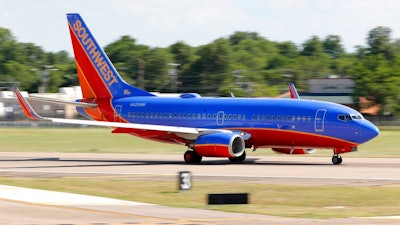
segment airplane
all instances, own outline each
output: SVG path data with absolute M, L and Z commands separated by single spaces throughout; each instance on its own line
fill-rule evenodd
M 100 46 L 79 14 L 67 14 L 68 24 L 74 52 L 77 71 L 83 98 L 69 103 L 75 105 L 78 112 L 90 120 L 78 119 L 67 119 L 43 117 L 37 114 L 15 86 L 14 91 L 26 116 L 34 120 L 43 120 L 58 123 L 65 123 L 112 127 L 112 133 L 124 133 L 151 140 L 185 145 L 189 148 L 184 154 L 184 161 L 189 164 L 200 163 L 203 157 L 222 157 L 227 158 L 232 162 L 243 162 L 246 157 L 246 149 L 270 148 L 277 153 L 290 154 L 311 154 L 317 149 L 328 149 L 333 150 L 332 163 L 336 165 L 343 163 L 341 154 L 357 151 L 358 146 L 378 136 L 380 130 L 357 111 L 343 105 L 327 102 L 301 99 L 293 83 L 289 84 L 291 98 L 253 98 L 225 97 L 203 97 L 195 93 L 185 93 L 177 97 L 161 97 L 126 83 L 119 74 L 106 54 Z

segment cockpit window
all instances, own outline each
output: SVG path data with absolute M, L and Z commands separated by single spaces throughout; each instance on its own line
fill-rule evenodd
M 363 119 L 363 116 L 360 114 L 350 114 L 352 115 L 344 114 L 339 114 L 338 116 L 338 120 L 346 122 L 350 120 L 359 120 Z
M 352 114 L 354 115 L 350 115 L 353 120 L 359 120 L 363 119 L 363 116 L 360 114 Z
M 346 122 L 353 119 L 350 117 L 352 116 L 344 114 L 340 114 L 339 116 L 338 114 L 338 120 Z

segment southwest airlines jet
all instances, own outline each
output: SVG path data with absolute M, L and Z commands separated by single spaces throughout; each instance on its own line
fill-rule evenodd
M 188 163 L 199 163 L 203 157 L 225 157 L 234 162 L 242 162 L 246 157 L 246 148 L 256 149 L 262 147 L 272 148 L 276 153 L 293 154 L 307 154 L 312 153 L 317 149 L 333 149 L 332 164 L 342 164 L 342 158 L 339 154 L 357 151 L 357 146 L 374 138 L 379 134 L 379 129 L 366 119 L 358 112 L 346 106 L 327 102 L 305 100 L 301 100 L 293 84 L 289 84 L 291 99 L 265 98 L 241 98 L 203 97 L 194 93 L 182 94 L 178 97 L 159 97 L 126 83 L 120 76 L 106 54 L 96 41 L 83 20 L 79 14 L 67 14 L 68 23 L 75 57 L 77 71 L 83 98 L 71 103 L 75 105 L 79 113 L 91 120 L 79 120 L 42 117 L 36 113 L 17 88 L 13 88 L 26 115 L 30 118 L 36 120 L 43 120 L 61 123 L 81 124 L 112 127 L 112 133 L 124 133 L 152 140 L 171 143 L 178 143 L 186 145 L 188 149 L 184 154 L 184 160 Z

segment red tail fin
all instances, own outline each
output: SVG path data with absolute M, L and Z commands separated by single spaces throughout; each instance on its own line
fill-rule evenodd
M 122 79 L 105 53 L 95 40 L 88 28 L 79 14 L 67 14 L 72 43 L 74 51 L 75 59 L 79 80 L 84 98 L 116 98 L 128 96 L 155 96 L 152 94 L 128 84 Z

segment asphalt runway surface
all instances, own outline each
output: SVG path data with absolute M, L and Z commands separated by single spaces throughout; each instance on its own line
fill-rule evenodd
M 244 163 L 238 164 L 230 164 L 227 159 L 215 158 L 204 158 L 202 164 L 188 165 L 183 162 L 183 157 L 179 155 L 121 154 L 44 153 L 28 153 L 0 152 L 0 176 L 17 177 L 100 177 L 104 179 L 130 179 L 159 180 L 177 180 L 178 171 L 190 171 L 193 181 L 232 182 L 301 185 L 367 186 L 400 185 L 400 158 L 348 158 L 344 157 L 343 165 L 332 165 L 329 157 L 277 156 L 248 157 Z M 136 205 L 132 206 L 118 205 L 70 205 L 66 206 L 29 203 L 20 200 L 0 199 L 0 224 L 123 224 L 271 224 L 400 224 L 399 214 L 386 218 L 355 218 L 320 220 L 316 219 L 308 219 L 286 218 L 251 214 L 229 213 L 208 210 L 175 208 L 155 205 Z M 85 215 L 80 217 L 72 215 Z

